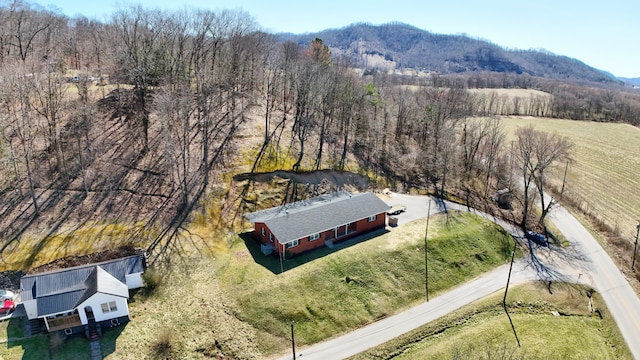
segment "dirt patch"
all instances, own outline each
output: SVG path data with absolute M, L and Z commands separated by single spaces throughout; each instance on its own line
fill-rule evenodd
M 300 184 L 320 186 L 323 185 L 337 189 L 343 189 L 347 187 L 352 187 L 360 191 L 364 191 L 368 188 L 369 182 L 368 177 L 348 171 L 329 170 L 307 171 L 293 171 L 277 170 L 277 171 L 262 173 L 244 173 L 236 175 L 232 178 L 236 181 L 252 180 L 258 182 L 267 183 L 275 178 L 288 179 L 296 183 Z
M 97 263 L 129 256 L 134 255 L 143 250 L 130 246 L 125 246 L 114 249 L 106 250 L 82 256 L 71 256 L 59 259 L 47 264 L 34 268 L 27 272 L 29 274 L 41 273 L 66 268 L 84 265 L 88 264 Z
M 6 271 L 0 272 L 0 289 L 7 289 L 16 292 L 20 289 L 20 279 L 25 273 L 22 271 L 9 270 L 11 271 Z

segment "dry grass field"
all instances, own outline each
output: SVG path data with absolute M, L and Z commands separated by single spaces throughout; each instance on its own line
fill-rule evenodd
M 564 194 L 575 200 L 582 209 L 619 231 L 624 238 L 632 241 L 636 233 L 636 222 L 640 217 L 640 129 L 626 124 L 602 123 L 527 117 L 503 117 L 502 122 L 511 139 L 517 127 L 531 125 L 540 130 L 557 133 L 568 137 L 575 143 L 574 152 L 575 163 L 569 165 Z M 553 184 L 560 190 L 564 171 L 564 163 L 555 170 Z
M 491 93 L 496 93 L 500 97 L 505 96 L 511 99 L 518 97 L 523 99 L 527 99 L 538 96 L 546 98 L 551 98 L 550 94 L 539 90 L 531 89 L 499 89 L 484 88 L 480 89 L 469 89 L 468 91 L 473 94 L 481 94 L 487 96 L 491 95 Z
M 551 94 L 542 91 L 531 89 L 468 89 L 469 93 L 476 96 L 480 101 L 484 101 L 485 110 L 495 114 L 510 115 L 543 115 L 543 112 L 548 112 L 548 105 L 551 100 Z

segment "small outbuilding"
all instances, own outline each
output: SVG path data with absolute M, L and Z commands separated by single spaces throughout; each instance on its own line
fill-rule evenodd
M 378 229 L 386 227 L 386 213 L 391 207 L 372 193 L 351 193 L 342 191 L 247 214 L 245 216 L 254 226 L 255 236 L 261 244 L 262 252 L 266 254 L 276 252 L 281 258 L 285 258 L 325 246 L 331 246 L 335 243 Z

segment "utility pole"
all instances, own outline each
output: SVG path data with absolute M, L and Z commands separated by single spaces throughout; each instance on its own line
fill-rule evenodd
M 521 346 L 520 343 L 516 330 L 506 306 L 506 299 L 510 281 L 513 265 L 515 257 L 515 253 L 517 246 L 517 242 L 514 237 L 514 247 L 512 251 L 512 255 L 511 262 L 509 270 L 508 277 L 502 304 L 504 310 L 507 315 L 511 325 L 512 330 L 516 339 L 519 348 Z
M 563 180 L 561 190 L 560 198 L 562 201 L 563 197 L 563 194 L 565 186 L 567 173 L 569 162 L 569 160 L 567 160 L 565 168 Z
M 428 232 L 430 213 L 431 202 L 431 198 L 429 198 L 429 200 L 427 218 L 425 234 L 425 240 L 424 238 L 425 246 L 425 281 L 426 299 L 428 303 L 429 301 L 428 280 L 428 252 L 427 248 L 428 242 L 427 243 L 428 236 Z
M 638 238 L 640 231 L 640 220 L 639 220 L 636 225 L 636 229 L 637 229 L 635 240 L 633 257 L 632 264 L 632 271 L 635 271 L 634 264 L 635 266 L 636 251 L 638 243 Z
M 292 344 L 293 360 L 297 359 L 296 358 L 295 346 L 294 329 L 294 321 L 291 321 L 291 340 Z
M 285 252 L 285 248 L 283 243 L 282 245 L 282 249 L 281 251 L 277 251 L 279 252 L 280 268 L 281 272 L 279 273 L 282 274 L 283 272 L 283 257 Z M 277 244 L 276 245 L 277 247 Z

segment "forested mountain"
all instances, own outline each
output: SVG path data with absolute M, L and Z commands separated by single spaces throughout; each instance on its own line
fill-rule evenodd
M 618 79 L 626 83 L 636 86 L 640 86 L 640 78 L 631 78 L 619 77 Z
M 334 54 L 347 56 L 358 65 L 362 67 L 403 68 L 412 68 L 437 72 L 443 74 L 485 71 L 521 74 L 560 80 L 575 80 L 610 83 L 616 81 L 600 71 L 572 58 L 538 50 L 508 50 L 484 40 L 475 39 L 462 35 L 445 35 L 432 33 L 412 26 L 400 23 L 392 23 L 384 25 L 356 24 L 339 29 L 332 29 L 299 35 L 278 34 L 280 41 L 292 41 L 299 44 L 308 44 L 315 38 L 321 38 Z

